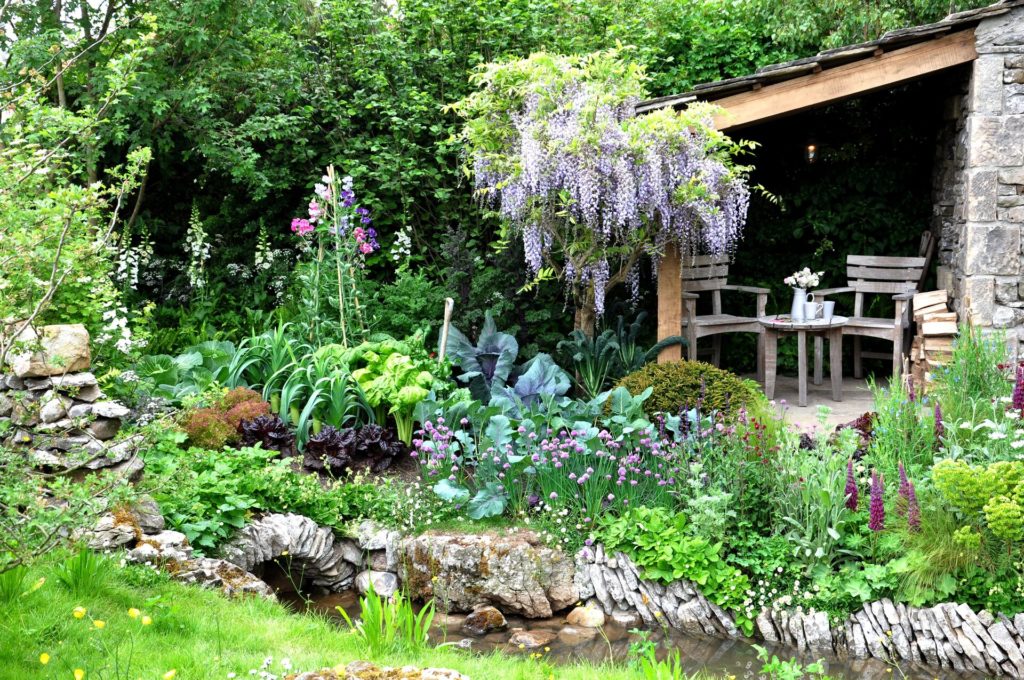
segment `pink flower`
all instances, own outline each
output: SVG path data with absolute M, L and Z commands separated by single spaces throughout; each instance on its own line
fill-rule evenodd
M 310 202 L 308 207 L 309 211 L 309 217 L 311 221 L 314 221 L 321 217 L 323 213 L 321 206 L 314 200 Z
M 373 252 L 373 248 L 371 244 L 367 242 L 362 242 L 359 247 L 361 253 L 365 254 L 369 254 Z
M 357 227 L 353 230 L 353 234 L 357 241 L 358 242 L 362 243 L 365 239 L 366 234 L 364 229 L 361 227 Z
M 299 236 L 303 236 L 314 230 L 314 228 L 308 219 L 294 218 L 291 223 L 291 230 Z

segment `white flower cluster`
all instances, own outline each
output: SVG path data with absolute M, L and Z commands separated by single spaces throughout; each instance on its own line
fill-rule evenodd
M 189 258 L 189 263 L 187 269 L 187 274 L 190 286 L 194 289 L 202 289 L 205 285 L 205 265 L 211 254 L 211 246 L 207 240 L 207 234 L 202 222 L 199 218 L 198 208 L 193 206 L 189 227 L 186 237 L 186 252 Z
M 802 270 L 795 272 L 790 276 L 784 279 L 784 283 L 789 286 L 803 289 L 814 288 L 820 284 L 820 278 L 824 273 L 823 271 L 813 272 L 805 266 Z
M 146 343 L 144 339 L 134 339 L 131 329 L 128 325 L 127 308 L 123 306 L 109 309 L 103 313 L 103 319 L 106 323 L 101 332 L 96 339 L 98 343 L 105 343 L 113 341 L 117 350 L 125 354 L 130 353 L 132 349 L 144 347 Z
M 141 269 L 145 269 L 153 259 L 153 243 L 147 234 L 143 233 L 138 243 L 133 246 L 129 244 L 118 253 L 117 267 L 113 279 L 120 284 L 126 285 L 133 290 L 137 289 Z
M 390 255 L 393 261 L 397 263 L 408 259 L 411 255 L 411 244 L 412 246 L 410 231 L 410 227 L 404 227 L 396 233 L 395 241 L 390 251 Z

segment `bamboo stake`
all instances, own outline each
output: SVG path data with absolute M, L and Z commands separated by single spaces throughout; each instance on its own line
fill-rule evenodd
M 443 324 L 441 334 L 438 358 L 439 363 L 444 361 L 446 353 L 449 331 L 454 305 L 454 299 L 449 297 L 445 299 L 445 304 Z

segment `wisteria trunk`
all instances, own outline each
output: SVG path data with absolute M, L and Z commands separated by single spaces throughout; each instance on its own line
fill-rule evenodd
M 589 284 L 583 294 L 577 293 L 575 303 L 576 310 L 574 320 L 574 328 L 581 330 L 585 333 L 588 338 L 593 338 L 596 330 L 596 317 L 595 294 L 593 286 Z

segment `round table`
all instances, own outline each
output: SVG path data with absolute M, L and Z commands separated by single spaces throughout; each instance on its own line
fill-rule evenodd
M 774 399 L 777 359 L 777 345 L 780 334 L 796 332 L 798 344 L 798 362 L 799 406 L 807 406 L 807 336 L 827 338 L 829 342 L 830 362 L 830 373 L 833 401 L 842 401 L 842 329 L 848 322 L 848 317 L 834 316 L 829 320 L 818 319 L 806 321 L 794 321 L 787 315 L 759 317 L 758 321 L 764 327 L 765 339 L 764 359 L 765 393 L 769 399 Z M 821 367 L 816 365 L 815 384 L 821 384 Z

